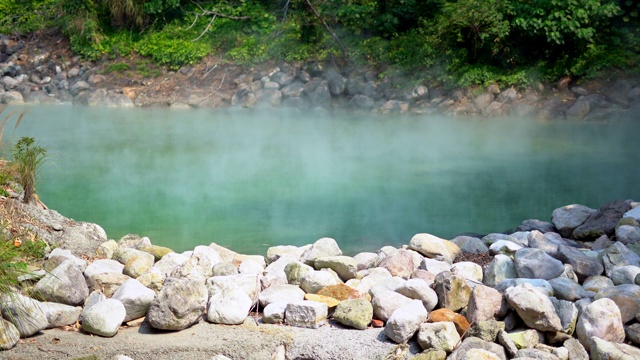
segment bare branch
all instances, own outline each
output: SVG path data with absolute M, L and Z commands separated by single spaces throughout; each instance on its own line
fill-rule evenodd
M 345 59 L 347 58 L 347 52 L 345 46 L 320 15 L 315 8 L 311 3 L 310 0 L 305 0 L 307 4 L 312 11 L 316 17 L 323 25 L 336 42 L 340 48 Z
M 281 33 L 284 23 L 286 20 L 288 12 L 290 1 L 291 0 L 287 0 L 287 1 L 283 9 L 283 18 L 279 27 L 275 35 L 277 36 Z

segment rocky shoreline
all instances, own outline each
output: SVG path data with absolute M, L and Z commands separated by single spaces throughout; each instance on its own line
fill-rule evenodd
M 334 239 L 324 238 L 305 246 L 273 246 L 264 255 L 243 255 L 212 243 L 180 254 L 152 244 L 149 238 L 129 234 L 118 241 L 109 240 L 99 225 L 72 221 L 54 211 L 13 201 L 32 217 L 31 229 L 54 247 L 40 269 L 22 277 L 22 285 L 39 295 L 40 301 L 18 293 L 2 298 L 1 355 L 12 359 L 29 358 L 44 349 L 28 344 L 49 328 L 73 330 L 78 342 L 92 334 L 105 339 L 102 351 L 81 347 L 48 347 L 72 357 L 90 354 L 95 358 L 142 359 L 159 357 L 139 349 L 110 348 L 106 339 L 136 338 L 130 328 L 138 328 L 137 337 L 157 333 L 180 339 L 188 332 L 238 333 L 237 338 L 214 342 L 220 347 L 194 350 L 194 354 L 204 350 L 203 358 L 228 359 L 387 359 L 624 359 L 640 358 L 640 202 L 616 201 L 595 209 L 573 204 L 553 210 L 550 222 L 533 219 L 525 220 L 513 234 L 492 233 L 482 237 L 459 236 L 448 241 L 426 233 L 416 234 L 405 246 L 345 256 Z M 72 340 L 57 333 L 46 333 L 43 338 Z M 245 352 L 260 342 L 260 353 Z
M 178 71 L 157 70 L 154 76 L 141 77 L 134 71 L 120 73 L 110 68 L 114 61 L 86 62 L 70 53 L 64 38 L 59 38 L 51 45 L 44 45 L 35 40 L 14 40 L 6 36 L 0 36 L 0 103 L 15 104 L 72 104 L 96 106 L 127 107 L 215 108 L 232 106 L 247 107 L 271 107 L 331 110 L 336 109 L 387 114 L 392 113 L 434 114 L 459 117 L 497 117 L 510 116 L 546 119 L 592 120 L 601 121 L 637 119 L 640 112 L 640 79 L 621 76 L 577 84 L 567 77 L 554 84 L 539 84 L 522 92 L 513 88 L 501 89 L 495 84 L 479 92 L 475 89 L 446 89 L 441 87 L 429 88 L 424 84 L 412 84 L 406 76 L 390 75 L 383 77 L 375 70 L 351 66 L 341 69 L 322 63 L 264 64 L 248 69 L 223 63 L 216 59 L 207 59 L 198 65 L 181 67 Z

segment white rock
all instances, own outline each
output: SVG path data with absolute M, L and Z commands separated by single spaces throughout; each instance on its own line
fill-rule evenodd
M 0 308 L 3 317 L 14 325 L 17 329 L 21 337 L 28 337 L 46 328 L 49 323 L 46 314 L 42 309 L 39 301 L 22 295 L 17 293 L 0 294 Z
M 448 353 L 451 352 L 460 341 L 460 336 L 456 330 L 455 324 L 452 322 L 439 322 L 435 323 L 424 323 L 420 325 L 418 335 L 418 342 L 421 348 L 426 350 L 427 349 L 442 350 Z
M 224 288 L 210 298 L 208 307 L 207 320 L 213 323 L 220 324 L 235 325 L 243 323 L 253 305 L 253 300 L 248 296 L 244 290 L 236 286 L 230 286 Z
M 405 296 L 395 292 L 391 291 L 387 291 L 378 293 L 372 300 L 372 304 L 375 317 L 383 321 L 387 321 L 394 311 L 395 311 L 402 306 L 409 303 L 413 300 Z
M 283 322 L 285 318 L 285 313 L 288 303 L 284 302 L 275 302 L 271 303 L 264 308 L 263 311 L 262 322 L 267 323 L 274 324 Z
M 420 300 L 413 300 L 406 304 L 399 307 L 389 318 L 384 328 L 385 335 L 395 342 L 400 344 L 405 343 L 416 333 L 422 323 L 426 321 L 428 317 L 428 313 Z
M 52 328 L 75 324 L 78 320 L 83 310 L 81 306 L 71 306 L 63 304 L 50 302 L 41 302 L 40 307 L 47 317 L 48 323 L 47 328 Z
M 146 287 L 139 281 L 135 279 L 131 279 L 124 282 L 113 295 L 112 298 L 120 301 L 124 306 L 126 311 L 125 322 L 145 316 L 149 308 L 155 297 L 155 292 L 152 290 Z
M 285 315 L 285 323 L 292 326 L 310 328 L 317 328 L 326 322 L 328 311 L 328 306 L 323 303 L 312 301 L 296 301 L 298 302 L 289 303 L 286 308 Z
M 606 298 L 602 298 L 591 303 L 583 310 L 579 316 L 576 328 L 576 333 L 580 342 L 588 352 L 590 349 L 590 339 L 595 336 L 606 341 L 620 343 L 624 342 L 625 336 L 620 310 L 613 300 Z
M 326 271 L 310 271 L 304 275 L 300 282 L 300 288 L 307 293 L 315 294 L 320 290 L 326 286 L 335 285 L 339 283 L 331 273 Z
M 284 303 L 288 303 L 293 302 L 300 301 L 304 299 L 305 292 L 297 286 L 287 284 L 283 284 L 270 287 L 263 290 L 259 295 L 259 301 L 261 306 L 265 307 L 271 303 L 279 302 Z
M 126 310 L 124 306 L 120 301 L 113 299 L 107 299 L 96 304 L 83 314 L 82 329 L 89 333 L 105 337 L 111 337 L 116 335 L 120 326 L 124 320 L 126 315 Z
M 84 277 L 88 278 L 95 275 L 106 273 L 116 273 L 123 274 L 124 265 L 115 260 L 109 259 L 99 259 L 88 265 L 84 272 Z
M 337 243 L 334 239 L 330 238 L 322 238 L 317 241 L 300 256 L 300 261 L 308 265 L 313 266 L 316 259 L 323 257 L 332 256 L 339 256 L 343 254 L 339 247 Z
M 542 331 L 561 331 L 562 327 L 560 319 L 556 313 L 555 308 L 549 297 L 537 288 L 528 284 L 524 284 L 509 288 L 504 292 L 508 302 L 516 311 L 525 324 L 531 328 Z
M 65 260 L 52 271 L 43 277 L 34 287 L 34 291 L 48 301 L 57 302 L 73 306 L 82 304 L 89 293 L 89 289 L 82 273 L 74 264 L 72 260 Z
M 429 285 L 424 279 L 410 279 L 405 282 L 397 288 L 396 287 L 395 291 L 409 298 L 418 300 L 422 301 L 423 305 L 427 311 L 433 310 L 437 305 L 438 301 L 438 297 L 436 293 Z

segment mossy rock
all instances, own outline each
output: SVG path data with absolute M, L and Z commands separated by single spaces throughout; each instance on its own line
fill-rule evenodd
M 154 256 L 155 260 L 156 261 L 158 261 L 166 254 L 174 252 L 173 250 L 167 247 L 165 247 L 154 245 L 144 245 L 137 248 L 140 250 L 150 254 Z
M 620 219 L 616 225 L 615 229 L 617 231 L 619 227 L 624 225 L 635 226 L 640 226 L 640 223 L 633 218 L 629 217 L 625 217 L 625 218 Z

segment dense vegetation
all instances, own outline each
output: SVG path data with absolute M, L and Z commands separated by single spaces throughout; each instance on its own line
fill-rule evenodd
M 605 69 L 637 70 L 640 49 L 640 0 L 229 0 L 0 0 L 0 33 L 25 33 L 58 27 L 69 37 L 74 51 L 90 59 L 125 57 L 134 52 L 173 68 L 196 62 L 211 53 L 220 54 L 225 60 L 246 64 L 269 60 L 330 60 L 340 64 L 371 65 L 386 69 L 409 71 L 433 82 L 467 86 L 495 81 L 507 84 L 527 85 L 534 81 L 556 79 L 563 76 L 590 77 Z

